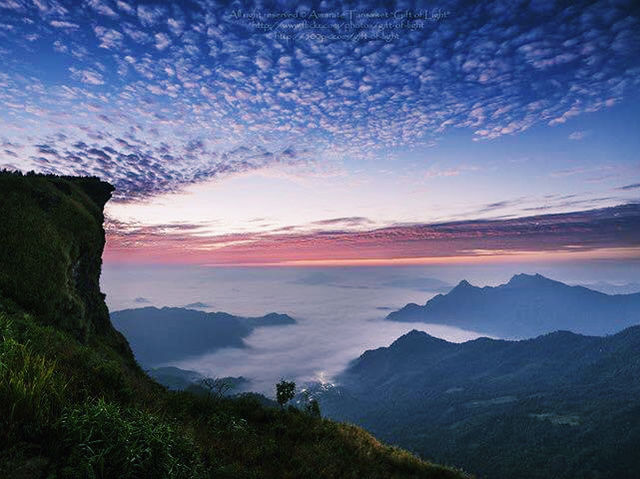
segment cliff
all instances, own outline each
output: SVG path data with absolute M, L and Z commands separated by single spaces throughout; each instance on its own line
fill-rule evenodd
M 103 249 L 105 244 L 103 207 L 110 198 L 114 187 L 96 178 L 78 178 L 31 175 L 3 172 L 0 176 L 0 235 L 2 246 L 0 250 L 0 301 L 13 304 L 31 313 L 45 323 L 67 331 L 82 342 L 86 342 L 96 333 L 125 348 L 126 342 L 112 328 L 107 307 L 99 287 Z

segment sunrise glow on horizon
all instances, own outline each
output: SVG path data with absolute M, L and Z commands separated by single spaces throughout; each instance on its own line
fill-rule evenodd
M 326 4 L 236 2 L 233 7 L 217 2 L 198 1 L 167 4 L 117 0 L 58 1 L 0 0 L 0 62 L 0 168 L 74 175 L 95 175 L 113 184 L 117 191 L 106 209 L 106 263 L 291 266 L 380 265 L 515 261 L 640 260 L 640 138 L 638 134 L 640 111 L 640 14 L 634 2 L 562 4 L 553 2 L 442 2 L 433 14 L 391 27 L 382 38 L 378 22 L 338 26 L 329 14 L 318 21 L 335 30 L 348 27 L 355 37 L 326 38 L 312 30 L 288 39 L 283 32 L 311 11 L 337 13 Z M 266 30 L 241 13 L 258 9 L 295 13 Z M 351 12 L 370 12 L 383 7 L 362 1 L 349 6 Z M 409 8 L 399 1 L 395 12 Z

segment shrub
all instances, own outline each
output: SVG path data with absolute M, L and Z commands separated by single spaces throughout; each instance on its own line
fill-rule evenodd
M 92 387 L 96 389 L 109 392 L 110 396 L 120 401 L 127 401 L 131 399 L 133 392 L 126 379 L 123 369 L 122 364 L 114 360 L 103 359 L 94 354 L 92 355 L 88 366 L 92 374 Z
M 28 344 L 21 344 L 13 338 L 12 324 L 2 315 L 0 319 L 0 332 L 2 341 L 0 343 L 0 437 L 2 441 L 30 440 L 40 435 L 50 427 L 51 423 L 58 415 L 62 408 L 66 385 L 56 371 L 56 364 L 42 356 L 33 352 Z
M 63 477 L 112 478 L 141 478 L 145 477 L 182 478 L 200 477 L 202 473 L 202 466 L 199 459 L 198 450 L 190 436 L 179 432 L 160 418 L 138 409 L 124 408 L 100 399 L 67 410 L 61 419 L 61 427 L 64 439 L 64 447 L 69 451 L 68 466 L 63 469 Z
M 277 401 L 280 405 L 282 407 L 288 402 L 295 396 L 295 382 L 288 382 L 283 379 L 278 383 L 276 385 L 276 393 Z
M 318 401 L 315 399 L 310 399 L 308 403 L 305 405 L 305 409 L 307 413 L 314 417 L 320 418 L 321 417 L 321 413 Z

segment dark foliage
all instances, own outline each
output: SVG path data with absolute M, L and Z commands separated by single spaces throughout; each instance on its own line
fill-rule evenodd
M 323 412 L 329 417 L 359 424 L 384 439 L 435 461 L 468 469 L 482 477 L 555 478 L 605 478 L 640 477 L 640 456 L 633 452 L 640 440 L 640 325 L 606 337 L 587 337 L 568 332 L 556 332 L 525 341 L 506 341 L 484 338 L 460 344 L 450 343 L 413 330 L 386 348 L 368 351 L 352 364 L 340 380 L 341 388 L 319 394 Z
M 290 382 L 283 379 L 278 383 L 276 385 L 276 397 L 278 404 L 283 408 L 288 402 L 294 398 L 295 394 L 295 382 Z

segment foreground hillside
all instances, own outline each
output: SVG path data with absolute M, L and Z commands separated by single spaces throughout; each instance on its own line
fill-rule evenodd
M 522 341 L 506 341 L 483 338 L 458 344 L 435 338 L 423 332 L 413 331 L 401 337 L 388 347 L 368 351 L 355 360 L 339 380 L 341 387 L 320 394 L 320 404 L 327 415 L 361 425 L 380 437 L 439 462 L 453 463 L 486 478 L 609 478 L 640 477 L 640 459 L 636 451 L 640 436 L 640 325 L 611 336 L 593 337 L 566 332 L 557 332 Z
M 263 406 L 259 400 L 250 396 L 233 399 L 168 391 L 141 372 L 124 338 L 112 328 L 99 286 L 101 254 L 104 243 L 102 207 L 109 198 L 112 187 L 95 179 L 76 179 L 19 175 L 0 172 L 0 477 L 103 478 L 298 477 L 389 477 L 460 478 L 460 473 L 420 461 L 409 453 L 383 445 L 359 428 L 329 421 L 295 410 L 284 410 Z
M 640 323 L 640 293 L 630 294 L 609 295 L 580 286 L 570 286 L 539 275 L 518 274 L 512 277 L 508 283 L 493 287 L 476 287 L 463 280 L 447 294 L 438 294 L 422 306 L 411 303 L 387 316 L 388 320 L 397 321 L 445 324 L 501 337 L 522 338 L 535 336 L 559 329 L 565 329 L 584 334 L 610 334 Z

